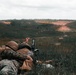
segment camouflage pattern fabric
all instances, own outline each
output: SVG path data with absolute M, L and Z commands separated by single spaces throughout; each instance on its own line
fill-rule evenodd
M 0 62 L 0 75 L 17 75 L 18 71 L 18 66 L 19 66 L 18 62 L 14 60 L 9 60 L 5 59 L 1 61 Z

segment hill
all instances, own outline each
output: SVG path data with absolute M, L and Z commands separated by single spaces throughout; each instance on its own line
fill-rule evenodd
M 1 33 L 0 37 L 3 37 L 1 38 L 5 37 L 9 38 L 7 37 L 14 38 L 23 38 L 28 36 L 33 37 L 47 36 L 51 35 L 49 36 L 54 35 L 58 35 L 56 34 L 60 32 L 55 32 L 56 28 L 57 28 L 59 27 L 52 24 L 48 24 L 38 23 L 34 20 L 10 20 L 9 23 L 11 24 L 7 24 L 4 22 L 0 22 L 0 35 Z
M 35 39 L 36 43 L 36 48 L 40 49 L 39 51 L 38 58 L 41 60 L 57 60 L 57 66 L 59 66 L 58 70 L 57 68 L 57 73 L 59 68 L 60 71 L 58 72 L 63 73 L 63 71 L 64 71 L 66 75 L 72 75 L 70 74 L 76 71 L 76 59 L 75 61 L 76 57 L 76 30 L 75 32 L 76 28 L 76 21 L 62 20 L 6 20 L 4 21 L 0 21 L 0 45 L 6 44 L 9 40 L 14 40 L 18 42 L 24 41 L 23 40 L 23 38 L 29 37 L 32 39 L 30 40 Z

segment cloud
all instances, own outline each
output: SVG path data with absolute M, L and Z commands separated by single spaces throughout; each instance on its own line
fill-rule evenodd
M 55 18 L 59 19 L 61 18 L 62 19 L 76 19 L 75 12 L 76 14 L 76 0 L 0 0 L 0 19 L 27 19 L 42 18 L 47 18 L 51 19 L 52 18 L 57 19 Z

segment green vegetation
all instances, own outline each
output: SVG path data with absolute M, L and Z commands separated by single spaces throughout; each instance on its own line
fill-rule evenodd
M 34 20 L 8 20 L 12 23 L 8 25 L 1 23 L 0 24 L 0 45 L 4 44 L 8 41 L 10 40 L 14 40 L 18 41 L 24 39 L 22 38 L 31 37 L 32 40 L 34 38 L 36 41 L 36 47 L 41 50 L 40 51 L 38 58 L 41 60 L 50 60 L 50 59 L 55 61 L 56 63 L 52 65 L 57 66 L 57 68 L 53 75 L 75 75 L 71 73 L 75 73 L 76 69 L 76 31 L 75 33 L 76 27 L 76 21 L 73 22 L 68 24 L 68 27 L 73 28 L 74 28 L 74 31 L 72 32 L 59 32 L 56 30 L 60 27 L 58 26 L 56 26 L 52 24 L 42 24 L 38 23 Z
M 50 36 L 61 34 L 60 33 L 60 32 L 55 31 L 57 27 L 57 26 L 52 25 L 54 24 L 41 24 L 37 23 L 33 20 L 10 20 L 11 24 L 7 25 L 6 24 L 0 23 L 0 35 L 1 33 L 0 38 L 6 38 L 4 37 L 9 38 L 23 38 L 28 36 L 33 37 L 47 36 L 51 35 Z
M 73 23 L 67 24 L 70 28 L 76 28 L 76 21 L 71 22 Z

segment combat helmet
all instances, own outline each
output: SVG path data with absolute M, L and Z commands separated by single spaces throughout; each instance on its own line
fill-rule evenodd
M 18 44 L 14 41 L 10 41 L 5 45 L 10 48 L 11 48 L 11 49 L 16 51 L 18 48 Z

